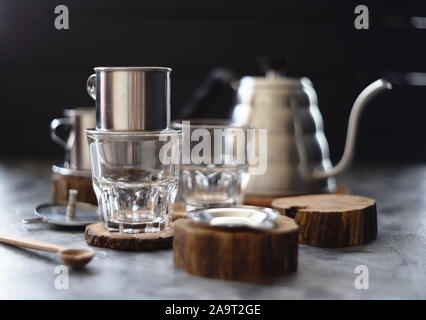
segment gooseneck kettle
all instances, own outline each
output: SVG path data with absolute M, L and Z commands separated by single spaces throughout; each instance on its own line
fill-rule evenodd
M 251 175 L 246 193 L 250 195 L 269 196 L 294 195 L 312 193 L 325 193 L 334 192 L 336 188 L 336 182 L 334 176 L 347 169 L 350 164 L 354 151 L 355 139 L 361 112 L 373 97 L 384 91 L 392 88 L 391 84 L 383 79 L 377 80 L 366 87 L 359 95 L 353 105 L 350 115 L 344 153 L 337 165 L 333 166 L 330 160 L 328 143 L 324 133 L 322 117 L 318 107 L 317 96 L 312 84 L 308 78 L 292 78 L 284 76 L 275 70 L 269 69 L 264 77 L 245 76 L 240 80 L 233 80 L 229 82 L 236 90 L 236 102 L 232 111 L 232 120 L 239 125 L 250 125 L 260 129 L 267 129 L 267 168 L 265 173 L 261 175 Z M 221 72 L 221 79 L 230 79 L 229 73 Z

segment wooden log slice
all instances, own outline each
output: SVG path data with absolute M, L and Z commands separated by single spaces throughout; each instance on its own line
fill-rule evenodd
M 300 226 L 299 239 L 300 243 L 326 247 L 342 247 L 358 245 L 374 240 L 377 235 L 377 219 L 376 204 L 374 200 L 369 198 L 351 195 L 324 194 L 322 195 L 310 195 L 275 199 L 272 203 L 272 207 L 278 210 L 282 214 L 295 219 L 296 223 Z
M 145 233 L 130 235 L 132 234 L 126 234 L 112 233 L 103 228 L 101 223 L 87 225 L 85 232 L 86 241 L 89 245 L 99 247 L 121 250 L 134 251 L 146 251 L 162 249 L 168 249 L 172 248 L 174 230 L 173 225 L 168 229 L 157 234 L 151 233 Z
M 250 281 L 259 281 L 270 278 L 281 276 L 297 270 L 298 252 L 298 227 L 292 219 L 283 216 L 277 218 L 277 225 L 275 229 L 270 231 L 258 231 L 246 229 L 211 228 L 193 223 L 190 219 L 179 219 L 175 221 L 175 234 L 173 244 L 175 265 L 189 273 L 197 276 L 229 280 Z
M 244 199 L 244 204 L 246 205 L 250 205 L 268 207 L 272 207 L 272 201 L 283 196 L 280 197 L 278 196 L 271 197 L 267 196 L 263 196 L 247 195 Z M 348 194 L 350 193 L 349 189 L 342 185 L 338 185 L 334 193 L 337 194 Z
M 185 218 L 187 217 L 187 213 L 184 202 L 175 202 L 172 216 L 172 220 L 175 221 L 176 219 Z
M 92 184 L 92 177 L 84 177 L 67 175 L 63 175 L 55 173 L 52 173 L 53 195 L 52 194 L 53 202 L 66 201 L 68 200 L 68 193 L 69 189 L 73 189 L 78 190 L 77 201 L 82 202 L 90 203 L 96 205 L 98 205 L 95 193 L 94 192 Z
M 265 207 L 271 207 L 271 205 L 272 201 L 276 199 L 277 197 L 256 196 L 251 195 L 247 195 L 244 199 L 244 205 L 249 205 Z

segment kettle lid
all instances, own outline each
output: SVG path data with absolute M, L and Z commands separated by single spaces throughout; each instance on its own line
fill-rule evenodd
M 301 78 L 289 77 L 284 74 L 285 70 L 288 69 L 289 62 L 287 58 L 280 54 L 274 56 L 270 55 L 266 56 L 258 56 L 257 61 L 261 69 L 265 72 L 265 76 L 248 76 L 241 78 L 240 85 L 266 89 L 270 88 L 273 89 L 277 89 L 300 88 L 304 86 L 313 86 L 309 79 L 305 78 Z
M 311 81 L 307 78 L 295 78 L 283 76 L 278 73 L 274 71 L 268 71 L 264 77 L 260 76 L 244 76 L 240 81 L 240 86 L 246 86 L 265 89 L 277 89 L 300 88 L 306 86 L 312 86 Z

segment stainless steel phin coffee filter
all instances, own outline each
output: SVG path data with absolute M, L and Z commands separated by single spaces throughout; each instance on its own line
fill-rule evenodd
M 160 130 L 168 128 L 170 123 L 170 75 L 171 69 L 163 67 L 97 67 L 94 74 L 89 77 L 87 83 L 87 90 L 90 96 L 96 100 L 96 129 L 104 131 L 133 131 Z
M 64 169 L 71 169 L 74 171 L 88 171 L 90 175 L 90 159 L 89 148 L 84 129 L 91 128 L 95 125 L 95 108 L 91 107 L 80 107 L 82 108 L 68 109 L 64 109 L 64 117 L 52 120 L 50 127 L 51 127 L 51 139 L 63 147 L 66 153 L 65 156 Z M 56 130 L 62 126 L 69 127 L 69 136 L 65 139 L 58 136 Z
M 171 142 L 175 148 L 180 144 L 180 132 L 168 129 L 170 122 L 170 68 L 156 67 L 95 67 L 95 74 L 89 77 L 87 84 L 87 90 L 90 96 L 96 100 L 96 128 L 86 130 L 91 156 L 93 184 L 98 201 L 103 227 L 111 232 L 135 234 L 140 233 L 158 233 L 170 227 L 171 217 L 176 194 L 179 172 L 179 165 L 175 163 L 164 163 L 160 158 L 162 147 Z M 167 134 L 167 141 L 161 139 Z

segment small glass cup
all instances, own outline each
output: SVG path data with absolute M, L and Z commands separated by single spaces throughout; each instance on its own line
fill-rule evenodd
M 179 192 L 186 205 L 187 211 L 204 208 L 233 205 L 241 205 L 249 178 L 248 150 L 249 146 L 247 142 L 247 127 L 235 126 L 230 121 L 218 119 L 192 119 L 188 120 L 177 120 L 172 123 L 172 127 L 181 130 L 183 135 L 182 148 L 182 159 L 180 171 L 180 177 Z
M 93 185 L 98 201 L 102 225 L 111 232 L 128 233 L 156 233 L 168 228 L 172 218 L 173 207 L 177 191 L 179 174 L 179 151 L 181 140 L 181 133 L 175 130 L 126 132 L 122 131 L 101 131 L 91 129 L 86 130 L 90 148 Z

